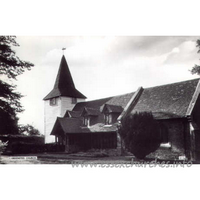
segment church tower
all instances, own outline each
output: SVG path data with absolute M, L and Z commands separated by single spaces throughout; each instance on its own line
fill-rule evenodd
M 50 93 L 43 99 L 44 101 L 44 110 L 45 108 L 44 115 L 44 125 L 45 143 L 48 143 L 55 142 L 55 140 L 54 136 L 50 136 L 52 129 L 57 117 L 63 117 L 67 109 L 68 110 L 72 110 L 76 103 L 80 102 L 85 101 L 86 97 L 76 89 L 73 80 L 66 60 L 64 55 L 63 54 L 60 64 L 56 80 L 54 86 L 54 87 Z

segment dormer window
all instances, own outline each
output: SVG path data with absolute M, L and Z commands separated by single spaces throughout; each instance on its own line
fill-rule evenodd
M 112 124 L 112 115 L 107 113 L 105 115 L 105 125 L 109 125 Z
M 98 116 L 100 112 L 98 109 L 97 109 L 86 107 L 85 106 L 81 114 L 81 115 L 83 118 L 83 125 L 89 127 L 93 125 L 98 118 Z
M 57 98 L 54 98 L 50 99 L 50 105 L 53 106 L 57 105 Z
M 90 118 L 87 116 L 85 116 L 83 120 L 83 125 L 89 127 L 90 125 Z
M 76 104 L 77 102 L 77 98 L 72 97 L 72 104 Z
M 124 109 L 120 106 L 105 104 L 101 107 L 101 111 L 104 115 L 105 125 L 110 125 L 116 122 L 118 117 L 123 110 Z

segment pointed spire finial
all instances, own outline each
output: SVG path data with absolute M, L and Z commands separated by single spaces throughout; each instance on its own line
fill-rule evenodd
M 63 52 L 63 56 L 64 54 L 64 50 L 65 52 L 66 48 L 62 48 Z

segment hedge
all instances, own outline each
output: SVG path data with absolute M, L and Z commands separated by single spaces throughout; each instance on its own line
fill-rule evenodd
M 36 153 L 53 152 L 59 152 L 64 151 L 64 146 L 59 146 L 55 144 L 32 144 L 19 142 L 19 143 L 12 144 L 11 148 L 9 150 L 11 151 L 8 153 L 15 154 L 25 154 Z

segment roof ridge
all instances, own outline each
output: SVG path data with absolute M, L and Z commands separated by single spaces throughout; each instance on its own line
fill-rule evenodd
M 120 105 L 116 105 L 106 103 L 104 104 L 110 106 L 113 107 L 111 106 L 118 107 L 123 107 Z
M 200 78 L 197 78 L 193 79 L 182 81 L 171 83 L 164 84 L 162 85 L 158 85 L 150 87 L 144 87 L 144 91 L 146 89 L 151 89 L 152 88 L 165 86 L 170 85 L 177 84 L 181 83 L 186 82 L 197 80 L 199 79 L 200 81 Z M 92 102 L 106 99 L 111 98 L 122 96 L 126 95 L 137 92 L 135 91 L 131 92 L 130 92 L 118 95 L 106 97 L 104 98 L 96 99 L 83 102 L 76 103 L 79 104 L 88 102 Z M 111 105 L 113 104 L 108 104 Z
M 149 89 L 153 88 L 166 86 L 169 85 L 174 85 L 182 83 L 185 83 L 191 81 L 200 80 L 200 78 L 195 78 L 197 79 L 193 79 L 182 81 L 170 83 L 165 84 L 161 85 L 160 85 L 149 87 L 146 88 L 146 87 L 143 89 Z
M 105 100 L 111 98 L 118 97 L 131 94 L 135 92 L 136 91 L 132 92 L 131 92 L 118 95 L 112 96 L 107 97 L 98 99 L 91 100 L 82 102 L 78 102 L 77 104 L 79 104 L 83 103 L 83 104 L 88 102 L 92 102 L 101 100 Z M 108 104 L 111 105 L 113 104 Z
M 100 110 L 98 108 L 94 108 L 85 106 L 84 108 L 94 110 Z

